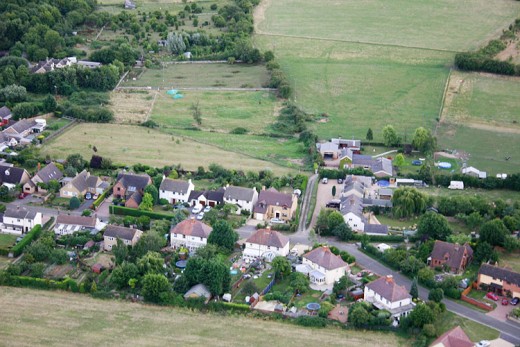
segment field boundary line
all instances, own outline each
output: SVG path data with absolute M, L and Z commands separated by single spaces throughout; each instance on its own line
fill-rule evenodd
M 158 90 L 156 91 L 165 90 L 169 90 L 173 88 L 179 91 L 235 91 L 240 92 L 238 91 L 252 92 L 261 91 L 274 92 L 278 90 L 275 88 L 264 88 L 260 87 L 258 88 L 222 87 L 177 87 L 179 88 L 171 87 L 153 87 L 149 86 L 145 87 L 140 87 L 125 86 L 121 87 L 117 87 L 117 90 Z
M 124 75 L 123 73 L 123 75 L 120 79 L 116 86 L 115 85 L 114 91 L 119 89 L 120 88 L 119 86 L 127 75 L 128 75 L 129 71 L 127 71 L 127 73 L 126 71 Z
M 434 134 L 432 134 L 436 137 L 437 136 L 437 132 L 440 125 L 443 121 L 443 113 L 444 113 L 446 97 L 448 90 L 450 82 L 453 69 L 454 68 L 450 68 L 445 84 L 445 85 L 442 97 L 439 111 L 438 116 L 438 120 L 434 130 Z
M 145 120 L 145 122 L 149 120 L 151 114 L 156 100 L 159 93 L 158 94 L 158 90 L 154 95 L 154 97 L 147 114 L 147 116 Z
M 283 37 L 300 39 L 315 40 L 328 41 L 333 42 L 352 43 L 361 44 L 375 46 L 392 47 L 396 48 L 411 49 L 433 51 L 439 52 L 456 53 L 462 53 L 462 51 L 459 51 L 444 49 L 413 46 L 400 45 L 396 44 L 381 43 L 365 41 L 359 41 L 339 39 L 327 38 L 308 36 L 303 36 L 283 34 L 267 33 L 263 32 L 261 33 L 256 33 L 256 35 L 272 36 L 277 37 Z

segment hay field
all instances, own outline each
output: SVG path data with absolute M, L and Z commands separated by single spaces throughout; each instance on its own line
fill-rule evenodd
M 120 86 L 127 86 L 173 88 L 219 87 L 230 88 L 259 88 L 265 85 L 268 81 L 268 74 L 265 66 L 260 65 L 235 64 L 231 65 L 226 63 L 198 64 L 171 64 L 159 69 L 145 69 L 135 81 L 131 79 L 124 81 Z
M 184 128 L 196 125 L 193 116 L 192 106 L 198 102 L 202 115 L 202 123 L 201 128 L 207 131 L 228 132 L 239 126 L 248 129 L 250 133 L 263 133 L 266 127 L 274 121 L 275 117 L 274 112 L 279 103 L 274 94 L 267 92 L 235 92 L 213 91 L 183 91 L 184 99 L 174 99 L 163 91 L 159 91 L 151 116 L 152 120 L 162 125 L 178 128 Z
M 114 121 L 123 124 L 137 124 L 146 121 L 151 110 L 153 101 L 155 97 L 156 92 L 148 91 L 131 91 L 120 90 L 111 92 L 110 97 L 110 102 L 111 104 L 109 108 L 114 112 Z
M 16 288 L 2 287 L 0 291 L 0 318 L 2 322 L 0 328 L 1 344 L 8 346 L 59 345 L 90 346 L 161 346 L 165 345 L 186 346 L 273 346 L 273 340 L 277 346 L 315 346 L 326 341 L 328 346 L 357 346 L 375 344 L 382 347 L 393 346 L 408 346 L 407 341 L 390 333 L 346 331 L 331 328 L 318 330 L 290 325 L 280 322 L 272 322 L 238 316 L 222 316 L 188 311 L 178 309 L 107 300 L 97 300 L 85 295 L 81 295 L 64 292 L 53 292 Z
M 278 175 L 295 171 L 266 161 L 259 160 L 236 152 L 223 150 L 216 147 L 176 136 L 169 135 L 159 131 L 138 126 L 110 124 L 82 123 L 72 128 L 43 146 L 41 150 L 42 155 L 49 155 L 54 158 L 65 158 L 70 154 L 79 153 L 88 160 L 94 153 L 90 147 L 96 146 L 98 155 L 109 157 L 114 163 L 120 163 L 131 165 L 138 163 L 159 167 L 166 165 L 179 164 L 189 170 L 195 170 L 200 166 L 207 167 L 212 163 L 217 163 L 227 168 L 248 171 L 257 171 L 265 169 L 270 169 Z
M 354 42 L 363 42 L 458 51 L 473 49 L 497 35 L 520 15 L 520 5 L 514 1 L 506 0 L 489 1 L 485 0 L 396 0 L 392 1 L 378 0 L 357 1 L 351 0 L 338 1 L 334 0 L 315 1 L 311 0 L 266 0 L 263 21 L 257 23 L 257 33 L 343 40 Z

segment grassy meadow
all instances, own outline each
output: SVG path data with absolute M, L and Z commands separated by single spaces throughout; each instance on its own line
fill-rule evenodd
M 210 87 L 239 88 L 259 88 L 265 85 L 268 80 L 268 74 L 265 66 L 261 65 L 216 63 L 212 64 L 170 64 L 161 69 L 145 69 L 137 76 L 135 81 L 132 79 L 127 79 L 120 86 L 131 86 L 161 88 L 196 88 L 201 87 L 206 88 Z
M 111 124 L 82 123 L 76 126 L 48 142 L 41 150 L 41 155 L 49 155 L 54 158 L 65 158 L 70 154 L 78 153 L 88 159 L 93 154 L 92 147 L 96 146 L 98 155 L 109 157 L 114 163 L 123 163 L 129 165 L 140 163 L 158 167 L 166 165 L 179 164 L 189 170 L 195 170 L 200 166 L 207 167 L 212 163 L 217 163 L 227 168 L 248 171 L 257 171 L 268 168 L 277 174 L 282 174 L 295 171 L 266 161 L 256 159 L 250 156 L 212 146 L 183 137 L 170 135 L 160 131 L 138 126 Z
M 91 346 L 95 345 L 114 346 L 128 345 L 137 346 L 156 346 L 172 344 L 172 340 L 176 346 L 272 346 L 274 341 L 281 346 L 310 346 L 320 344 L 327 340 L 327 346 L 356 346 L 374 344 L 383 347 L 410 345 L 408 341 L 391 333 L 345 330 L 329 328 L 319 330 L 240 316 L 225 316 L 213 314 L 207 314 L 172 308 L 145 305 L 113 300 L 97 300 L 87 296 L 62 292 L 39 291 L 27 289 L 3 287 L 0 293 L 0 318 L 3 322 L 0 327 L 1 344 L 6 346 L 63 345 L 73 337 L 74 346 Z

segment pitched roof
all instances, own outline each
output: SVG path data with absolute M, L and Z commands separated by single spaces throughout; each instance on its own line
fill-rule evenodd
M 17 206 L 16 208 L 12 207 L 8 207 L 6 211 L 4 212 L 3 216 L 5 217 L 21 219 L 26 219 L 24 218 L 30 219 L 34 219 L 37 213 L 38 212 L 28 210 L 26 207 L 21 207 Z
M 67 215 L 61 214 L 63 215 L 58 215 L 56 219 L 56 224 L 81 225 L 79 226 L 90 227 L 95 227 L 96 223 L 96 217 L 92 216 L 91 217 L 81 216 Z
M 26 170 L 21 168 L 10 166 L 0 165 L 0 183 L 19 184 L 21 181 L 23 176 L 26 171 Z
M 111 237 L 113 237 L 131 241 L 134 237 L 137 232 L 141 230 L 137 229 L 135 229 L 119 226 L 111 225 L 107 225 L 104 234 L 104 236 Z
M 391 276 L 385 276 L 387 277 L 382 277 L 367 284 L 366 287 L 367 287 L 391 302 L 400 301 L 411 297 L 407 290 L 402 286 L 396 284 Z
M 128 173 L 120 173 L 117 178 L 117 182 L 122 184 L 125 188 L 131 191 L 136 190 L 143 190 L 151 181 L 150 175 L 144 174 L 140 175 Z
M 467 252 L 467 256 L 471 257 L 473 255 L 473 251 L 469 244 L 467 243 L 462 246 L 455 244 L 442 241 L 436 240 L 431 254 L 432 259 L 437 259 L 442 260 L 446 259 L 446 263 L 450 268 L 454 268 L 458 269 L 461 268 L 464 257 L 465 251 Z
M 230 186 L 225 188 L 224 194 L 224 198 L 230 200 L 232 199 L 248 201 L 252 201 L 255 191 L 254 189 L 250 188 L 238 187 L 234 186 Z
M 268 229 L 258 229 L 257 231 L 248 238 L 247 237 L 246 243 L 251 243 L 258 244 L 266 246 L 274 247 L 283 248 L 289 243 L 288 237 L 274 230 Z
M 319 151 L 324 152 L 334 151 L 338 151 L 339 147 L 339 144 L 337 143 L 330 142 L 326 142 L 324 143 L 318 143 L 317 146 Z
M 33 120 L 22 119 L 11 126 L 7 129 L 11 129 L 13 130 L 17 133 L 19 134 L 33 127 L 33 126 L 37 123 Z
M 83 170 L 83 171 L 76 175 L 70 182 L 71 185 L 76 188 L 79 192 L 83 192 L 84 191 L 88 188 L 87 181 L 89 174 L 86 170 Z
M 174 227 L 170 231 L 170 233 L 186 235 L 187 236 L 192 236 L 197 237 L 208 238 L 208 237 L 212 230 L 212 228 L 204 223 L 194 219 L 188 219 L 179 223 Z
M 4 118 L 10 116 L 11 116 L 11 111 L 8 107 L 4 106 L 0 108 L 0 118 Z
M 379 224 L 364 224 L 364 232 L 368 234 L 376 234 L 387 235 L 388 233 L 388 227 L 387 225 Z
M 475 345 L 469 338 L 460 326 L 456 326 L 443 334 L 433 342 L 430 346 L 433 347 L 472 347 Z
M 389 175 L 393 174 L 392 162 L 390 159 L 386 158 L 376 158 L 372 165 L 371 171 L 374 173 L 381 172 L 381 171 Z
M 515 285 L 520 286 L 520 273 L 515 272 L 504 268 L 494 266 L 487 264 L 482 264 L 479 270 L 479 274 L 490 276 L 510 283 Z
M 215 201 L 218 203 L 222 203 L 223 201 L 224 196 L 224 192 L 223 188 L 215 191 L 212 190 L 200 191 L 193 190 L 190 194 L 188 199 L 189 201 L 198 199 L 200 196 L 204 196 L 207 200 Z
M 42 169 L 35 174 L 35 176 L 37 176 L 45 183 L 47 183 L 52 180 L 58 180 L 62 178 L 63 177 L 63 173 L 56 167 L 54 163 L 50 163 Z
M 329 247 L 323 246 L 315 249 L 303 255 L 303 257 L 316 264 L 328 270 L 332 270 L 343 267 L 347 266 L 349 265 L 345 262 L 338 256 L 334 254 L 330 251 Z
M 262 190 L 259 194 L 258 201 L 254 208 L 254 212 L 260 213 L 264 213 L 268 206 L 285 206 L 289 207 L 292 206 L 292 195 L 278 192 L 275 188 L 271 188 L 267 190 Z
M 188 298 L 193 294 L 194 294 L 198 297 L 204 297 L 207 299 L 211 298 L 211 293 L 207 287 L 203 284 L 197 284 L 192 287 L 184 294 L 184 298 Z
M 340 212 L 344 215 L 351 213 L 362 218 L 363 216 L 363 212 L 362 199 L 354 194 L 352 194 L 341 198 L 340 208 Z
M 129 198 L 128 198 L 126 203 L 127 203 L 132 200 L 135 201 L 136 204 L 139 205 L 141 204 L 143 196 L 139 191 L 135 191 L 137 192 L 133 192 Z
M 167 178 L 166 178 L 161 182 L 160 189 L 160 190 L 174 192 L 181 194 L 184 194 L 188 192 L 190 186 L 190 182 L 179 180 L 175 180 Z

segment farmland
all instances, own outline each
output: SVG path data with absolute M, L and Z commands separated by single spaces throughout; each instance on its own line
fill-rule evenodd
M 127 78 L 122 84 L 122 86 L 132 86 L 160 88 L 182 88 L 213 87 L 242 88 L 259 88 L 265 85 L 268 79 L 267 69 L 262 65 L 230 64 L 225 63 L 203 64 L 195 64 L 170 64 L 161 69 L 152 69 L 138 70 L 138 74 L 134 77 Z
M 49 155 L 54 158 L 66 158 L 69 154 L 80 153 L 83 157 L 88 158 L 94 153 L 91 147 L 96 146 L 99 155 L 108 157 L 116 163 L 123 163 L 129 165 L 140 163 L 160 167 L 165 165 L 180 164 L 187 170 L 196 170 L 200 165 L 205 167 L 214 162 L 228 168 L 256 171 L 264 169 L 270 169 L 277 174 L 283 174 L 293 170 L 234 152 L 227 151 L 182 137 L 169 135 L 157 130 L 136 126 L 113 124 L 103 124 L 83 123 L 74 127 L 51 141 L 42 148 L 42 155 Z
M 155 97 L 155 92 L 147 91 L 129 91 L 119 90 L 117 91 L 113 91 L 110 96 L 110 108 L 113 112 L 115 122 L 120 123 L 138 123 L 146 121 L 147 117 L 150 113 L 154 97 Z
M 174 340 L 176 345 L 209 346 L 272 346 L 274 340 L 281 346 L 299 346 L 321 344 L 325 339 L 330 346 L 356 346 L 376 343 L 380 346 L 408 346 L 407 341 L 393 334 L 362 331 L 346 331 L 332 328 L 320 329 L 319 333 L 314 329 L 237 316 L 219 316 L 171 308 L 135 304 L 127 302 L 99 300 L 75 294 L 60 292 L 37 291 L 26 289 L 3 287 L 0 296 L 0 304 L 2 308 L 0 315 L 3 323 L 0 327 L 2 344 L 23 346 L 38 345 L 58 345 L 70 340 L 70 335 L 74 334 L 74 344 L 78 346 L 107 345 L 118 345 L 155 346 L 169 344 Z

